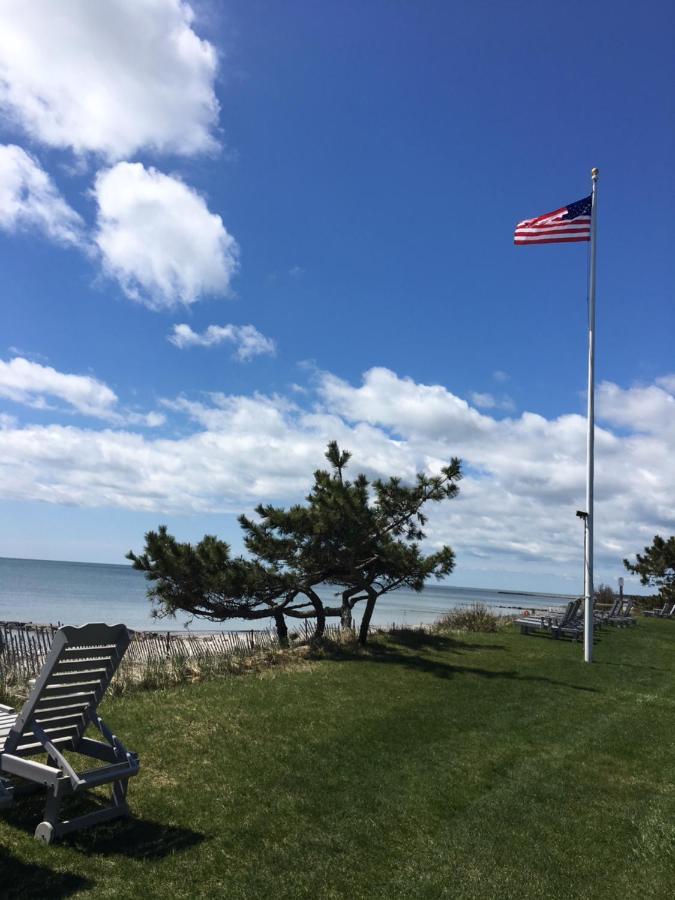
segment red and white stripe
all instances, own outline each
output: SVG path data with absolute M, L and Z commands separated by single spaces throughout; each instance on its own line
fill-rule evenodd
M 537 244 L 590 241 L 591 221 L 591 215 L 583 215 L 571 220 L 562 219 L 567 212 L 567 206 L 551 213 L 521 222 L 517 224 L 514 236 L 514 243 L 518 245 L 523 244 Z

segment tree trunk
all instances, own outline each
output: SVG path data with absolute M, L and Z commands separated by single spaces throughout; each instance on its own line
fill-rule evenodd
M 322 640 L 325 630 L 326 618 L 324 606 L 319 596 L 310 588 L 304 591 L 312 604 L 316 613 L 316 624 L 314 633 L 311 639 L 314 642 L 319 642 Z
M 320 642 L 322 639 L 325 631 L 326 619 L 323 606 L 320 602 L 317 608 L 317 616 L 315 630 L 311 641 Z
M 340 615 L 341 619 L 341 627 L 344 629 L 351 629 L 353 626 L 352 610 L 348 602 L 343 602 L 341 609 Z
M 280 646 L 285 648 L 289 647 L 288 630 L 283 612 L 278 611 L 273 613 L 278 638 Z
M 359 636 L 358 641 L 360 645 L 365 646 L 367 642 L 369 628 L 376 601 L 378 596 L 376 592 L 371 590 L 367 590 L 368 598 L 359 630 Z

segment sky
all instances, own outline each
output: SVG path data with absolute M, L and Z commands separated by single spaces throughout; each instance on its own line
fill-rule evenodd
M 214 532 L 241 550 L 237 515 L 264 501 L 284 505 L 302 500 L 331 438 L 353 452 L 352 471 L 379 477 L 435 472 L 454 455 L 464 462 L 460 496 L 431 512 L 427 547 L 450 543 L 458 556 L 452 584 L 576 593 L 582 586 L 582 528 L 574 513 L 585 505 L 588 244 L 513 247 L 514 225 L 590 194 L 590 169 L 599 166 L 597 272 L 596 580 L 615 585 L 625 557 L 675 530 L 674 184 L 675 134 L 675 18 L 671 3 L 398 2 L 110 0 L 106 3 L 1 0 L 0 13 L 0 556 L 123 563 L 126 550 L 142 548 L 144 532 L 164 522 L 183 541 Z

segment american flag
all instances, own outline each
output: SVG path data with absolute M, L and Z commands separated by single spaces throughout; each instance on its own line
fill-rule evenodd
M 514 236 L 515 245 L 590 241 L 592 194 L 588 197 L 552 212 L 541 216 L 523 221 L 517 224 Z

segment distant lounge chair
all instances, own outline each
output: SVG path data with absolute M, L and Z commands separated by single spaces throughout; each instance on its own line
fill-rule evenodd
M 524 615 L 516 619 L 514 624 L 519 626 L 521 633 L 526 634 L 533 633 L 538 631 L 553 633 L 556 637 L 561 633 L 559 629 L 569 627 L 578 611 L 581 601 L 579 600 L 573 600 L 568 602 L 567 606 L 561 614 L 551 614 L 544 616 L 528 616 Z
M 615 598 L 614 602 L 609 610 L 604 610 L 600 611 L 596 609 L 594 611 L 594 616 L 596 620 L 602 624 L 607 623 L 608 619 L 612 617 L 620 614 L 621 609 L 623 602 L 622 598 L 620 596 Z
M 635 626 L 636 622 L 635 618 L 631 614 L 632 608 L 634 604 L 634 600 L 630 599 L 625 602 L 625 608 L 616 615 L 608 618 L 607 621 L 610 625 L 622 627 L 630 625 Z
M 648 610 L 644 610 L 642 614 L 645 616 L 654 617 L 670 617 L 675 609 L 675 603 L 671 605 L 672 601 L 666 600 L 661 608 L 653 608 Z
M 573 607 L 570 613 L 567 617 L 560 621 L 552 623 L 551 630 L 554 637 L 558 638 L 562 635 L 568 636 L 576 640 L 580 639 L 583 635 L 584 631 L 584 612 L 582 606 L 584 599 L 583 597 L 573 601 Z M 596 627 L 595 621 L 592 627 Z
M 69 832 L 128 814 L 126 799 L 128 779 L 138 773 L 139 765 L 136 754 L 129 752 L 98 715 L 97 708 L 130 642 L 128 631 L 124 625 L 87 624 L 81 627 L 63 627 L 56 632 L 50 653 L 26 701 L 18 714 L 8 707 L 0 707 L 0 806 L 7 805 L 21 794 L 47 786 L 47 797 L 43 820 L 36 828 L 35 838 L 46 843 Z M 86 814 L 64 821 L 58 819 L 62 798 L 105 784 L 111 784 L 111 804 Z M 63 754 L 70 751 L 108 764 L 78 773 Z M 83 735 L 91 724 L 106 741 L 94 740 Z M 47 752 L 48 765 L 29 758 Z

